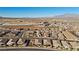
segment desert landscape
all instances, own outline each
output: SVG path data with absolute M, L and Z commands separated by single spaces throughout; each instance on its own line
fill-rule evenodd
M 44 50 L 55 51 L 74 51 L 72 50 L 76 51 L 79 50 L 79 15 L 77 14 L 65 14 L 63 15 L 57 15 L 53 17 L 48 17 L 32 18 L 14 18 L 0 17 L 0 50 L 22 50 L 20 49 L 25 50 L 41 50 L 44 51 L 42 50 L 46 51 Z

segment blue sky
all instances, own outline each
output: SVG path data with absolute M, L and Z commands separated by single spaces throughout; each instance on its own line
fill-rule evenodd
M 48 17 L 56 15 L 66 14 L 66 13 L 79 14 L 79 8 L 77 7 L 0 7 L 0 16 L 7 17 Z

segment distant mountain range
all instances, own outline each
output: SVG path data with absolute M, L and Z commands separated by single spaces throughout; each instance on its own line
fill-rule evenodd
M 61 19 L 63 19 L 70 20 L 68 19 L 73 20 L 78 20 L 79 18 L 79 14 L 66 14 L 62 15 L 57 15 L 52 18 L 54 18 L 58 19 L 56 18 Z
M 58 15 L 50 17 L 45 17 L 33 18 L 24 18 L 25 19 L 45 19 L 43 20 L 48 19 L 59 19 L 72 20 L 79 20 L 79 14 L 65 14 L 61 15 Z M 4 17 L 0 16 L 0 19 L 19 19 L 17 18 Z M 23 18 L 22 18 L 22 19 L 23 19 Z

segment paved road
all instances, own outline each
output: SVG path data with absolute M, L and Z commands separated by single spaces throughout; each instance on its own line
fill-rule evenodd
M 16 47 L 12 48 L 14 47 L 10 48 L 0 48 L 0 51 L 59 51 L 56 49 L 46 48 L 42 48 L 30 47 L 26 47 L 20 48 Z

